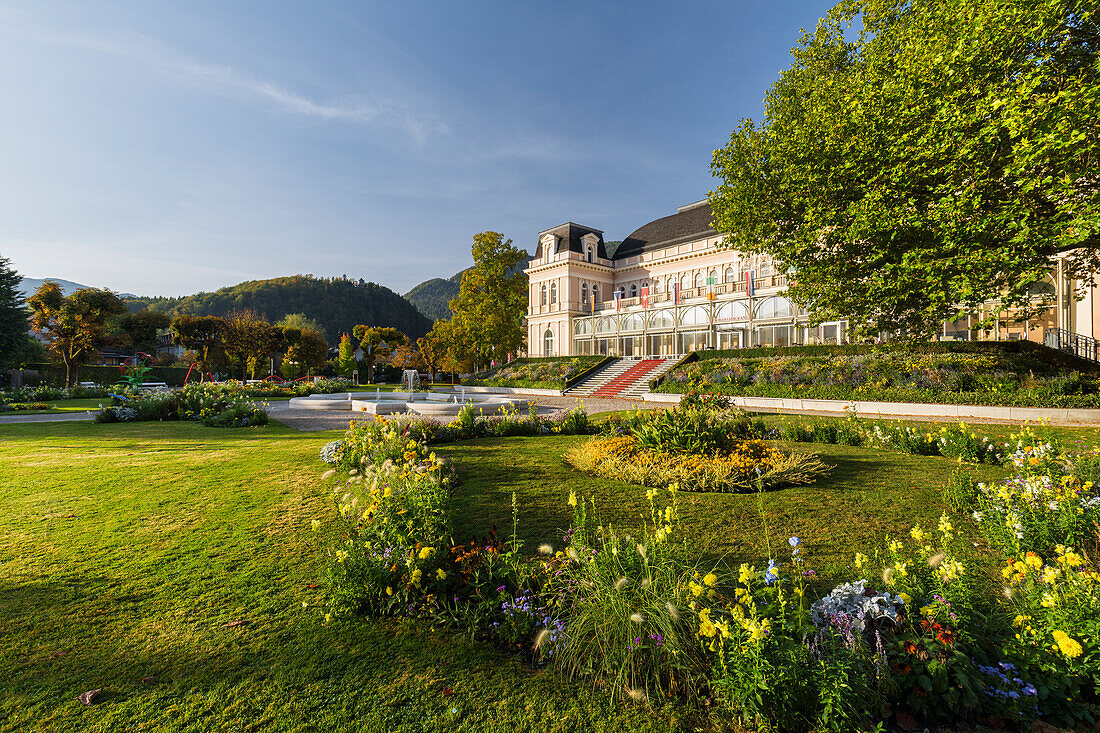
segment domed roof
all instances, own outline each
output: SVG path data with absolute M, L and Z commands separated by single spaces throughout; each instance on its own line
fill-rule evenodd
M 709 202 L 704 201 L 696 204 L 680 208 L 676 214 L 651 221 L 633 232 L 614 251 L 613 260 L 619 260 L 636 256 L 645 251 L 657 250 L 680 243 L 697 239 L 716 233 L 712 226 L 712 210 Z

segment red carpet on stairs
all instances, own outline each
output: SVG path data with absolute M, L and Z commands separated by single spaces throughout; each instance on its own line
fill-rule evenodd
M 609 398 L 617 396 L 640 379 L 647 375 L 655 369 L 662 363 L 663 359 L 643 359 L 592 393 L 590 397 L 600 397 Z

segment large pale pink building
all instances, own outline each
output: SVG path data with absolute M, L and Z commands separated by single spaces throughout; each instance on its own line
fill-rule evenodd
M 788 274 L 778 271 L 769 256 L 718 249 L 723 237 L 711 227 L 712 208 L 706 200 L 677 208 L 677 213 L 647 223 L 618 244 L 606 245 L 601 230 L 568 222 L 540 232 L 536 254 L 529 264 L 528 353 L 534 357 L 597 354 L 624 356 L 676 356 L 696 350 L 845 342 L 849 336 L 845 319 L 810 327 L 808 316 L 784 296 Z M 1051 332 L 1065 338 L 1094 335 L 1094 324 L 1100 328 L 1100 301 L 1089 292 L 1083 301 L 1072 297 L 1073 282 L 1057 271 L 1036 289 L 1036 296 L 1052 297 L 1056 304 L 1043 318 L 1024 324 L 1014 323 L 1009 313 L 1002 313 L 990 331 L 971 330 L 979 315 L 944 324 L 941 339 L 1012 339 L 1051 340 Z M 990 302 L 984 310 L 999 313 L 999 303 Z

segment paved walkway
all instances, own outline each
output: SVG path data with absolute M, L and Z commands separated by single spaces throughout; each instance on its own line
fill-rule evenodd
M 0 414 L 0 425 L 9 424 L 56 422 L 90 420 L 94 418 L 94 412 L 68 412 L 66 413 L 56 413 L 21 415 L 19 414 Z
M 371 414 L 340 411 L 292 408 L 284 402 L 273 402 L 268 404 L 270 418 L 296 430 L 306 432 L 347 429 L 351 420 L 369 420 L 374 418 Z M 645 409 L 653 406 L 644 404 L 641 400 L 558 397 L 541 395 L 531 398 L 539 404 L 541 414 L 549 414 L 562 409 L 571 409 L 582 403 L 589 414 L 616 410 Z

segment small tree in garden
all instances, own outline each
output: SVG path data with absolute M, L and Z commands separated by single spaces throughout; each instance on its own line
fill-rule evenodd
M 110 342 L 109 323 L 111 319 L 126 312 L 126 306 L 117 295 L 107 289 L 83 288 L 66 297 L 57 283 L 45 282 L 28 301 L 32 309 L 31 325 L 34 331 L 44 337 L 50 351 L 63 362 L 66 372 L 65 382 L 68 387 L 76 381 L 79 368 Z
M 227 324 L 222 318 L 211 316 L 203 316 L 199 317 L 185 315 L 177 317 L 172 323 L 173 342 L 193 351 L 202 374 L 206 374 L 218 363 L 224 361 L 225 357 Z
M 384 358 L 388 356 L 400 345 L 408 342 L 408 337 L 396 328 L 376 327 L 360 324 L 353 328 L 352 334 L 358 341 L 364 353 L 364 361 L 368 378 L 373 379 L 373 365 L 378 358 Z
M 402 344 L 393 351 L 390 362 L 392 366 L 402 370 L 409 369 L 419 369 L 424 366 L 424 362 L 420 354 L 416 351 L 408 344 Z
M 341 337 L 339 344 L 339 352 L 337 362 L 337 370 L 339 375 L 347 378 L 351 377 L 356 365 L 354 349 L 350 335 L 345 332 Z
M 283 359 L 282 375 L 288 379 L 294 379 L 311 370 L 323 366 L 327 355 L 328 344 L 317 332 L 310 330 L 299 330 L 295 328 L 285 328 L 283 332 L 283 337 L 288 346 Z
M 439 370 L 441 361 L 444 355 L 445 350 L 442 346 L 437 338 L 430 334 L 417 340 L 417 346 L 420 357 L 429 375 L 429 379 L 433 379 L 433 374 Z

